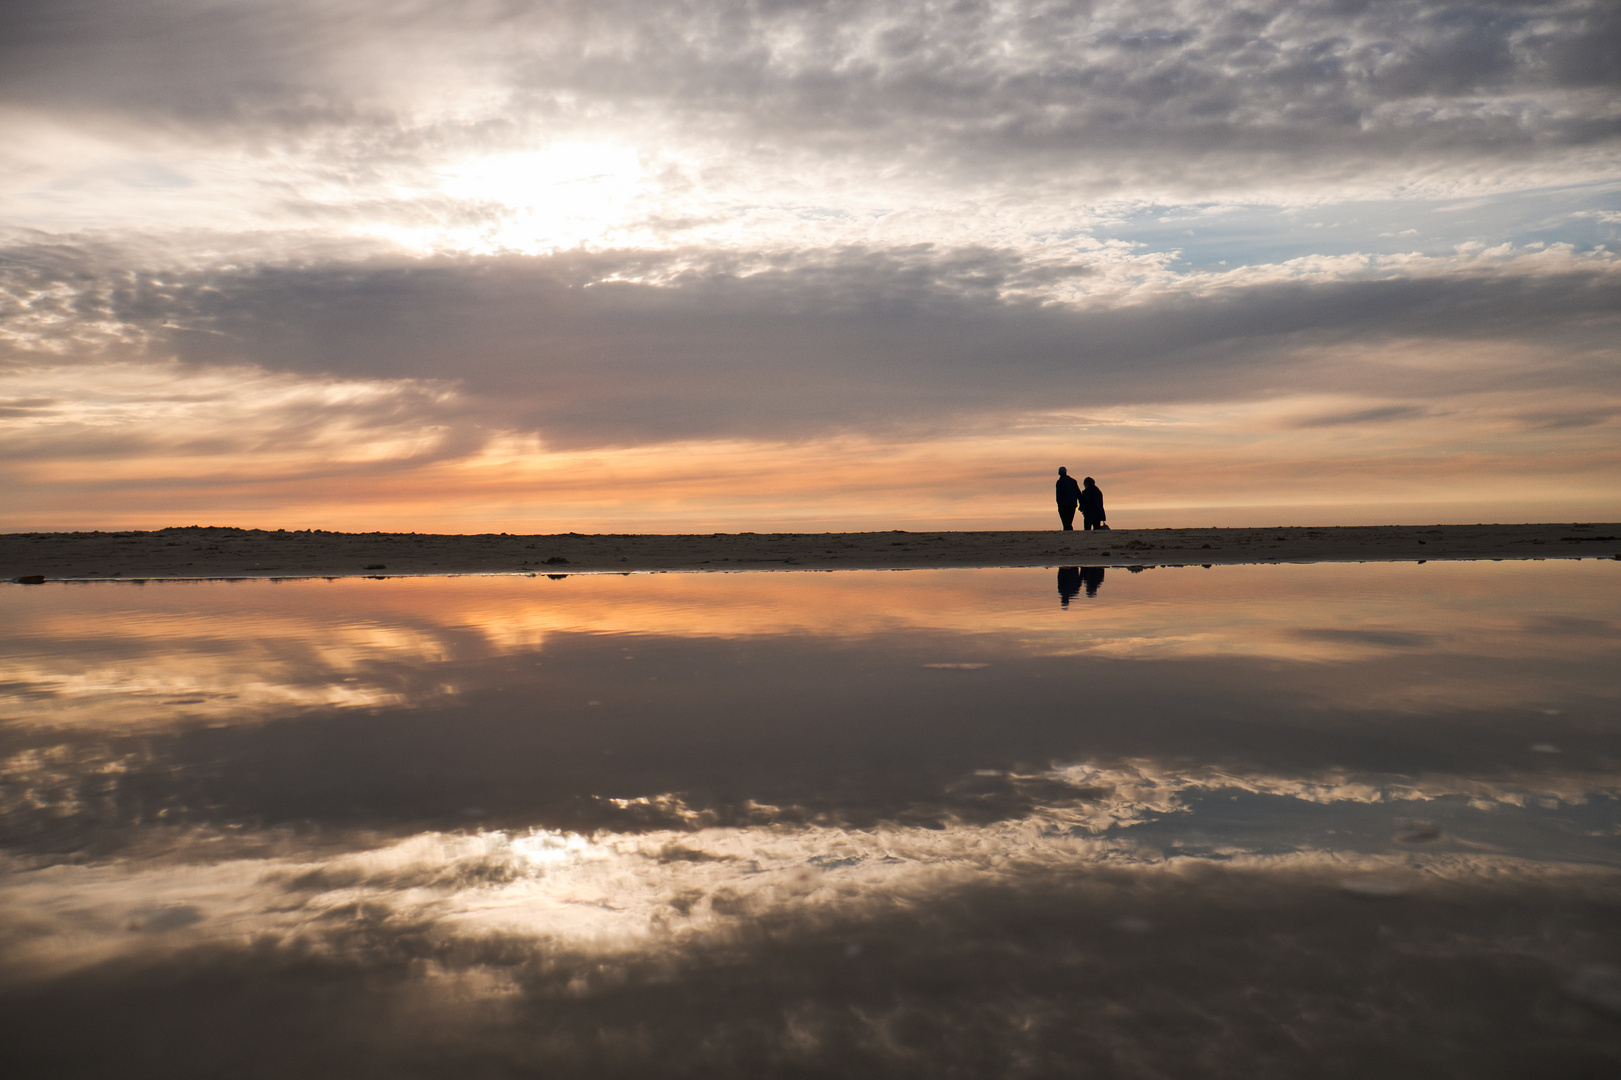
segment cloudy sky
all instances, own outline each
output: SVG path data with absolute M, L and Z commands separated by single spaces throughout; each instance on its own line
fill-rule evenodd
M 1100 478 L 1118 526 L 1621 518 L 1621 9 L 1611 0 L 1129 0 L 588 0 L 12 0 L 0 24 L 0 529 L 147 527 L 182 524 L 467 531 L 1049 527 L 1051 475 L 1059 464 Z

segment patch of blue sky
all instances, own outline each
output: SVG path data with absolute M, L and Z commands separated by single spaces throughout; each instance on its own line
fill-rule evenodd
M 157 160 L 137 159 L 95 164 L 66 172 L 32 185 L 25 183 L 9 193 L 10 224 L 41 230 L 67 230 L 104 225 L 137 208 L 152 206 L 151 200 L 168 200 L 176 193 L 199 188 L 199 181 Z
M 1178 270 L 1208 270 L 1284 262 L 1310 256 L 1419 253 L 1436 256 L 1450 254 L 1464 245 L 1499 245 L 1570 244 L 1580 252 L 1621 245 L 1621 183 L 1617 182 L 1541 189 L 1466 199 L 1427 200 L 1399 199 L 1285 207 L 1241 204 L 1151 205 L 1134 208 L 1090 230 L 1097 239 L 1128 241 L 1148 251 L 1179 251 Z
M 857 215 L 843 208 L 819 205 L 795 206 L 789 210 L 798 219 L 809 221 L 851 221 L 857 219 Z M 892 211 L 886 210 L 873 210 L 861 216 L 873 219 L 879 218 Z
M 137 190 L 190 188 L 196 186 L 197 181 L 162 162 L 149 159 L 120 161 L 84 168 L 54 179 L 46 186 L 48 190 L 67 191 L 102 185 L 112 184 Z
M 1192 788 L 1180 794 L 1178 811 L 1115 827 L 1112 833 L 1177 854 L 1209 857 L 1226 853 L 1278 854 L 1315 848 L 1378 853 L 1492 848 L 1499 851 L 1549 861 L 1616 864 L 1621 858 L 1614 825 L 1618 802 L 1612 795 L 1594 792 L 1567 802 L 1525 791 L 1505 791 L 1503 798 L 1486 804 L 1456 793 L 1426 798 L 1386 796 L 1375 801 L 1339 800 L 1326 801 L 1230 788 Z

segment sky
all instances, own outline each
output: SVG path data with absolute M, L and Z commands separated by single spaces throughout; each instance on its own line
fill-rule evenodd
M 11 0 L 0 18 L 0 530 L 153 528 L 176 525 L 468 532 L 1051 528 L 1056 467 L 1098 477 L 1116 527 L 1621 520 L 1621 8 L 1611 0 L 1253 0 L 962 0 L 671 0 Z

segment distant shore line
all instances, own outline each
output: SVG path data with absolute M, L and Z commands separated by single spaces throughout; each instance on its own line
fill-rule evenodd
M 36 583 L 51 581 L 353 577 L 477 574 L 555 574 L 592 572 L 879 569 L 1080 566 L 1228 565 L 1261 563 L 1581 558 L 1621 559 L 1621 523 L 1121 529 L 1094 532 L 905 530 L 823 533 L 606 534 L 455 534 L 262 530 L 194 525 L 156 530 L 0 534 L 0 581 Z

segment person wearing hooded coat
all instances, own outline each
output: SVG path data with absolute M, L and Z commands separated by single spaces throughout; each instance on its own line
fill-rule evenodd
M 1083 483 L 1083 487 L 1078 496 L 1078 503 L 1083 519 L 1084 530 L 1107 529 L 1102 493 L 1092 477 L 1085 477 Z

